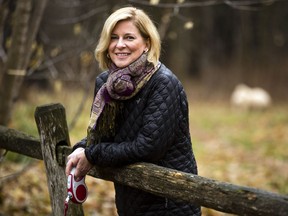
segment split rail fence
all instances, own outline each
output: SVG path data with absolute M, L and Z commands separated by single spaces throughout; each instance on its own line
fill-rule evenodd
M 241 215 L 255 215 L 288 216 L 288 196 L 274 193 L 254 188 L 236 185 L 170 169 L 146 163 L 138 163 L 119 168 L 103 168 L 95 167 L 88 174 L 94 177 L 127 185 L 133 187 L 158 195 L 191 203 L 196 203 L 202 206 L 223 212 Z M 66 188 L 65 163 L 67 157 L 71 152 L 71 147 L 66 119 L 65 108 L 60 104 L 51 104 L 37 107 L 35 113 L 35 118 L 40 138 L 40 140 L 18 131 L 0 126 L 0 148 L 44 161 L 45 165 L 53 216 L 63 215 L 64 209 L 64 202 L 67 193 Z M 82 206 L 74 204 L 69 207 L 68 215 L 84 215 Z

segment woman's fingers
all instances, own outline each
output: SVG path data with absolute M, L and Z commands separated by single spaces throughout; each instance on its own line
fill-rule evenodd
M 87 174 L 90 169 L 92 168 L 92 164 L 90 164 L 85 155 L 85 149 L 83 148 L 79 148 L 77 149 L 67 157 L 68 163 L 67 161 L 65 173 L 67 177 L 69 175 L 73 167 L 77 168 L 75 170 L 75 171 L 74 175 L 76 180 L 79 179 L 80 179 Z
M 85 155 L 85 153 L 83 153 L 83 158 L 82 156 L 78 163 L 76 167 L 75 173 L 75 177 L 81 178 L 87 174 L 92 167 L 92 166 L 87 159 Z
M 77 157 L 77 155 L 85 150 L 85 149 L 81 147 L 79 148 L 78 148 L 70 154 L 67 158 L 69 160 L 74 157 Z
M 69 175 L 73 167 L 76 167 L 81 157 L 81 153 L 84 152 L 84 148 L 77 148 L 75 151 L 70 154 L 67 158 L 67 162 L 65 172 L 67 177 Z
M 66 168 L 65 171 L 67 177 L 70 173 L 72 169 L 75 165 L 73 164 L 73 160 L 69 159 L 66 165 Z

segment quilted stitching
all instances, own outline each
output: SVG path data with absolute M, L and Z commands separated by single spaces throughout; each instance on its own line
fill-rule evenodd
M 99 166 L 118 166 L 138 162 L 148 162 L 186 172 L 197 174 L 197 168 L 191 145 L 188 123 L 188 105 L 185 93 L 181 84 L 172 72 L 162 64 L 161 68 L 153 76 L 143 89 L 133 98 L 123 102 L 123 108 L 117 118 L 119 123 L 116 136 L 108 138 L 105 142 L 95 145 L 91 145 L 85 152 L 90 161 Z M 201 215 L 200 207 L 170 200 L 163 198 L 135 189 L 126 186 L 115 184 L 116 194 L 116 203 L 119 215 L 131 216 L 139 215 L 143 216 L 156 215 L 176 215 Z M 96 80 L 96 88 L 95 92 L 101 87 L 107 78 L 107 72 L 103 72 Z

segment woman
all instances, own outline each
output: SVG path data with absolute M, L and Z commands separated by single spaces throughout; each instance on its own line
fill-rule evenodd
M 75 177 L 85 176 L 94 165 L 105 167 L 112 167 L 121 166 L 138 162 L 146 162 L 190 173 L 197 174 L 196 162 L 193 154 L 189 131 L 188 116 L 188 106 L 186 96 L 181 83 L 171 71 L 159 62 L 160 50 L 160 38 L 155 26 L 147 15 L 141 10 L 131 7 L 126 7 L 116 11 L 108 17 L 104 25 L 95 53 L 101 69 L 109 69 L 96 77 L 95 91 L 88 129 L 87 137 L 73 147 L 74 152 L 69 156 L 66 168 L 67 176 L 72 168 L 76 166 Z M 117 212 L 120 216 L 153 215 L 159 216 L 164 215 L 201 215 L 200 207 L 161 197 L 123 185 L 115 183 Z

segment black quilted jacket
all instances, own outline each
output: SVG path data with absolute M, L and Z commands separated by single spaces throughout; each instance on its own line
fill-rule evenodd
M 111 137 L 99 144 L 91 146 L 85 150 L 86 157 L 94 165 L 112 167 L 130 164 L 137 162 L 147 162 L 189 173 L 197 174 L 197 165 L 193 154 L 189 131 L 188 116 L 188 106 L 185 92 L 181 84 L 174 74 L 162 64 L 160 68 L 138 94 L 131 99 L 123 102 L 123 109 L 117 119 L 118 125 L 115 137 Z M 182 216 L 201 215 L 200 207 L 170 199 L 159 197 L 143 191 L 115 183 L 116 199 L 116 205 L 119 216 L 123 216 Z M 97 77 L 95 94 L 107 79 L 108 73 L 104 72 Z M 84 145 L 85 139 L 74 146 L 74 149 Z

